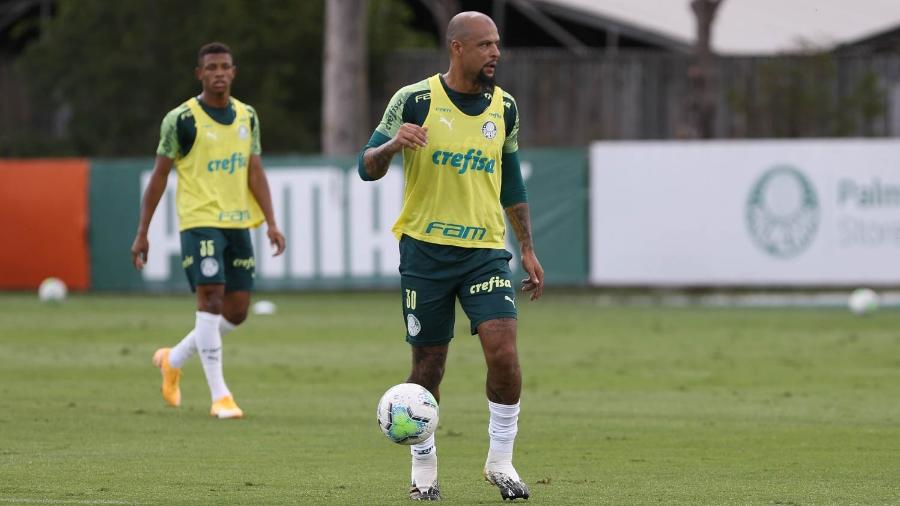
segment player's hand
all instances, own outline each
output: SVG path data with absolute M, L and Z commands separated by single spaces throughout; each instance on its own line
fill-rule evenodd
M 273 257 L 281 255 L 284 251 L 286 247 L 286 241 L 284 235 L 280 231 L 277 226 L 268 226 L 267 235 L 271 245 L 274 250 Z
M 144 235 L 138 234 L 135 239 L 131 248 L 132 262 L 135 267 L 138 271 L 142 270 L 147 260 L 149 248 L 149 243 L 147 237 Z
M 412 123 L 405 123 L 400 126 L 393 140 L 400 148 L 409 148 L 415 150 L 421 147 L 425 147 L 428 143 L 427 132 L 427 127 L 422 127 Z
M 522 268 L 527 273 L 528 277 L 522 280 L 522 291 L 531 294 L 530 299 L 533 301 L 539 299 L 542 295 L 544 283 L 544 273 L 542 267 L 532 250 L 522 254 Z

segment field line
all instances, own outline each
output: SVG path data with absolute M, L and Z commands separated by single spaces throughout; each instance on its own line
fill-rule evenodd
M 0 498 L 0 503 L 31 504 L 70 504 L 93 505 L 135 505 L 139 503 L 117 500 L 106 500 L 100 499 L 94 500 L 86 499 L 82 500 L 76 499 L 55 499 L 33 498 Z

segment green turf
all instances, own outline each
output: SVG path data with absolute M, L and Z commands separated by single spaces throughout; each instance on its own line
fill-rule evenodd
M 193 324 L 192 300 L 188 297 L 76 296 L 58 306 L 41 305 L 33 295 L 0 295 L 0 504 L 406 504 L 409 450 L 389 443 L 375 425 L 375 403 L 386 388 L 405 379 L 410 364 L 397 294 L 271 294 L 279 307 L 276 316 L 254 318 L 225 341 L 225 375 L 247 418 L 240 421 L 210 420 L 208 393 L 197 359 L 185 368 L 182 409 L 165 408 L 158 393 L 158 373 L 149 362 L 155 347 L 174 344 Z M 591 296 L 554 292 L 538 303 L 521 302 L 520 349 L 525 381 L 515 463 L 532 490 L 533 504 L 900 504 L 897 469 L 900 452 L 900 314 L 889 310 L 859 319 L 842 310 L 745 310 L 595 306 Z M 499 503 L 499 493 L 480 478 L 487 445 L 483 358 L 476 340 L 466 335 L 466 322 L 460 317 L 442 390 L 441 423 L 438 433 L 441 487 L 446 501 L 455 504 Z

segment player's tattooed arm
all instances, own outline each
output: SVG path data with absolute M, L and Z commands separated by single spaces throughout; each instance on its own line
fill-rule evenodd
M 363 162 L 366 174 L 371 180 L 377 180 L 383 177 L 386 173 L 394 156 L 398 152 L 391 147 L 392 142 L 389 142 L 377 147 L 366 150 L 363 156 Z
M 527 203 L 519 203 L 508 207 L 505 210 L 510 223 L 520 244 L 520 248 L 523 252 L 527 250 L 534 251 L 534 245 L 531 230 L 530 215 L 529 208 Z
M 535 300 L 541 297 L 544 283 L 544 275 L 542 267 L 535 254 L 531 228 L 529 207 L 527 203 L 519 203 L 505 208 L 506 214 L 520 244 L 522 267 L 529 277 L 522 281 L 522 290 L 527 293 L 531 293 L 531 300 Z
M 427 145 L 427 128 L 411 123 L 404 123 L 399 128 L 396 134 L 391 140 L 380 146 L 366 150 L 363 156 L 363 162 L 366 174 L 370 179 L 375 180 L 379 179 L 385 175 L 395 154 L 406 148 L 415 150 Z

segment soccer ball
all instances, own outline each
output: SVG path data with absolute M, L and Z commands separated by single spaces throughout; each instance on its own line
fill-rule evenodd
M 66 298 L 67 292 L 66 284 L 58 278 L 54 277 L 49 277 L 42 281 L 39 286 L 38 293 L 39 299 L 43 302 L 60 302 Z
M 864 315 L 873 312 L 878 309 L 879 303 L 879 298 L 876 292 L 868 288 L 858 288 L 851 293 L 848 302 L 849 309 L 856 315 Z
M 261 300 L 255 303 L 254 303 L 252 307 L 254 314 L 259 315 L 271 315 L 275 313 L 277 309 L 275 304 L 273 302 L 266 300 Z
M 434 433 L 438 425 L 439 413 L 438 405 L 432 394 L 426 389 L 418 384 L 408 383 L 403 383 L 392 387 L 381 397 L 377 407 L 377 419 L 379 426 L 386 437 L 395 443 L 406 445 L 411 445 L 419 443 L 425 440 Z

